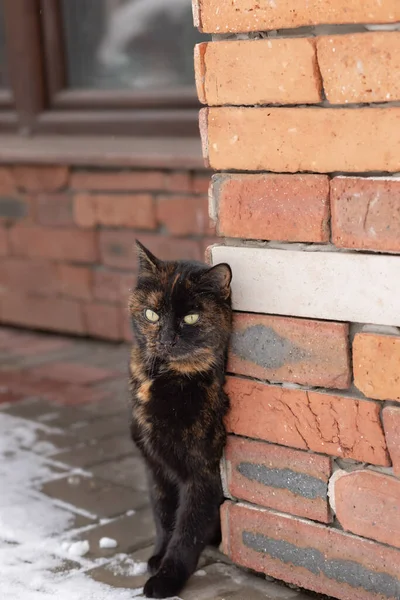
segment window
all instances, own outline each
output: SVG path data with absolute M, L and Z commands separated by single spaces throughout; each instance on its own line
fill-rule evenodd
M 15 102 L 16 126 L 23 130 L 51 133 L 107 133 L 137 135 L 164 135 L 187 136 L 198 135 L 198 103 L 194 84 L 193 61 L 193 44 L 208 38 L 198 33 L 193 25 L 190 0 L 3 0 L 0 15 L 0 108 L 11 107 L 11 91 L 5 94 L 1 105 L 1 95 L 8 85 L 8 74 Z M 9 121 L 0 115 L 0 128 L 10 125 Z

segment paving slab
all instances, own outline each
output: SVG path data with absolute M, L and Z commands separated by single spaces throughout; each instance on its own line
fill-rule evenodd
M 133 442 L 129 437 L 120 435 L 100 440 L 90 444 L 73 448 L 65 452 L 58 453 L 53 455 L 53 459 L 66 464 L 82 468 L 86 468 L 131 454 L 133 453 Z M 108 482 L 114 480 L 107 478 Z
M 110 461 L 106 463 L 97 465 L 90 469 L 94 475 L 111 482 L 130 487 L 139 491 L 147 492 L 147 485 L 145 467 L 143 459 L 132 452 L 130 456 L 126 456 L 117 460 Z M 135 448 L 134 453 L 138 452 Z
M 121 553 L 127 554 L 153 543 L 155 532 L 153 517 L 151 510 L 147 507 L 146 509 L 138 511 L 133 514 L 125 515 L 115 520 L 93 528 L 83 532 L 76 538 L 80 540 L 87 540 L 90 546 L 90 550 L 86 557 L 90 558 L 111 557 Z M 118 545 L 114 548 L 100 548 L 99 542 L 104 537 L 116 540 Z
M 45 483 L 41 488 L 41 491 L 49 496 L 60 500 L 71 505 L 87 511 L 91 514 L 101 517 L 114 517 L 125 513 L 131 510 L 136 510 L 146 506 L 148 502 L 148 498 L 146 494 L 96 478 L 77 475 L 70 475 L 70 476 Z
M 92 414 L 94 415 L 89 417 L 93 420 L 77 423 L 73 428 L 73 434 L 82 442 L 98 441 L 100 439 L 110 437 L 120 433 L 122 439 L 123 438 L 128 439 L 130 435 L 128 417 L 124 415 L 111 415 L 105 418 L 100 415 Z M 131 441 L 131 445 L 133 448 L 133 444 Z

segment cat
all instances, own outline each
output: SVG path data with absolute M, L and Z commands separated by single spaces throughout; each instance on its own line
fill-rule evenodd
M 147 469 L 151 501 L 156 525 L 156 543 L 154 553 L 147 563 L 150 576 L 144 587 L 144 596 L 151 598 L 166 598 L 178 594 L 196 568 L 200 554 L 207 544 L 218 545 L 221 540 L 219 510 L 223 497 L 219 466 L 226 439 L 224 418 L 229 408 L 229 399 L 223 389 L 228 345 L 232 323 L 231 294 L 231 269 L 226 263 L 212 267 L 196 261 L 160 261 L 141 244 L 136 242 L 139 259 L 138 285 L 130 295 L 129 306 L 135 340 L 130 359 L 130 383 L 132 399 L 131 437 L 144 457 Z

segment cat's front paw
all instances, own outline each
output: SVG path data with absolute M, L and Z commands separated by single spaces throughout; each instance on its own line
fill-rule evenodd
M 154 575 L 159 569 L 164 555 L 161 552 L 150 557 L 147 564 L 148 570 L 148 572 L 152 575 Z
M 159 599 L 172 597 L 177 595 L 183 588 L 188 578 L 188 574 L 183 564 L 179 564 L 167 559 L 167 565 L 165 562 L 158 572 L 147 581 L 144 587 L 144 593 L 145 597 Z

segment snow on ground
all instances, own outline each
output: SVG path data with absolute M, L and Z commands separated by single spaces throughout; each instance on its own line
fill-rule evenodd
M 0 412 L 0 587 L 2 600 L 48 600 L 53 597 L 60 600 L 127 600 L 143 598 L 141 590 L 114 589 L 93 580 L 83 572 L 105 560 L 89 561 L 77 553 L 72 556 L 67 552 L 70 545 L 70 532 L 76 515 L 69 508 L 56 503 L 38 490 L 40 483 L 66 474 L 60 471 L 60 465 L 40 453 L 41 446 L 35 448 L 39 455 L 26 451 L 37 443 L 37 433 L 47 427 Z M 78 566 L 63 573 L 61 569 L 66 562 L 73 560 Z M 137 569 L 142 570 L 144 565 L 140 564 Z

